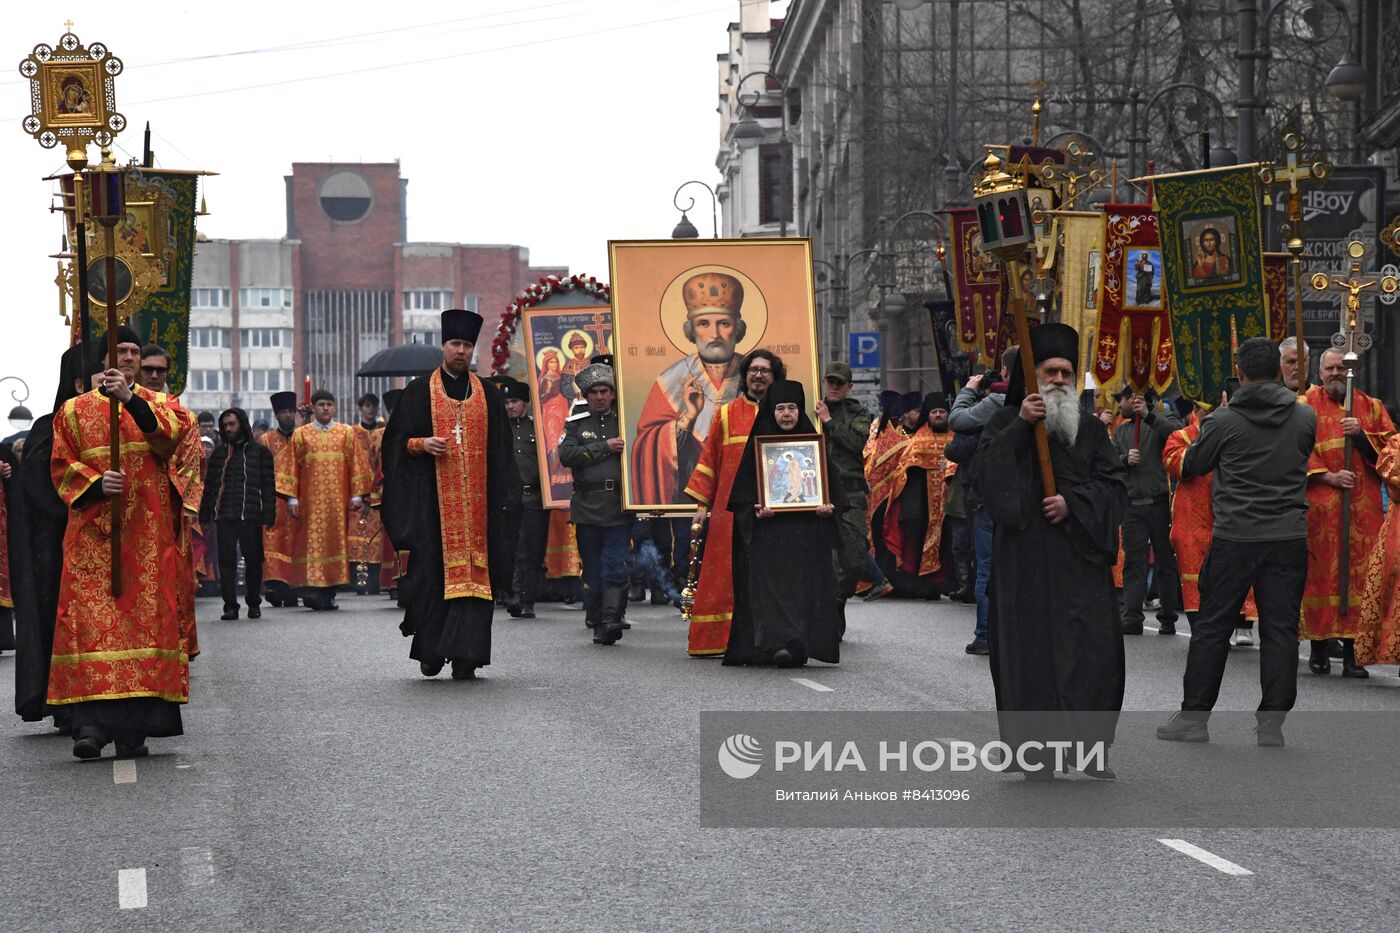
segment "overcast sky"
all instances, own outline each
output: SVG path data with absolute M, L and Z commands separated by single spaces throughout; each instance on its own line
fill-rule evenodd
M 278 237 L 285 234 L 284 177 L 294 161 L 400 161 L 408 186 L 408 228 L 410 240 L 522 244 L 535 264 L 558 264 L 606 278 L 608 238 L 668 237 L 678 217 L 670 202 L 675 187 L 689 178 L 714 184 L 718 129 L 715 56 L 726 49 L 726 24 L 738 18 L 740 0 L 472 0 L 468 2 L 349 0 L 334 4 L 255 0 L 222 4 L 146 1 L 137 6 L 74 0 L 61 4 L 3 4 L 0 61 L 9 63 L 0 79 L 0 191 L 7 221 L 0 230 L 0 268 L 6 288 L 0 375 L 23 377 L 35 415 L 49 410 L 66 333 L 57 312 L 54 253 L 60 244 L 61 221 L 49 212 L 52 188 L 42 177 L 64 170 L 63 148 L 45 150 L 19 126 L 28 109 L 28 87 L 16 66 L 41 41 L 55 46 L 69 17 L 83 43 L 104 42 L 126 65 L 116 87 L 118 109 L 130 120 L 115 149 L 120 162 L 140 154 L 142 128 L 150 120 L 158 166 L 218 171 L 205 187 L 211 216 L 200 219 L 199 230 L 213 238 Z M 710 234 L 708 204 L 691 215 L 703 237 Z M 13 380 L 0 384 L 0 414 L 10 409 Z

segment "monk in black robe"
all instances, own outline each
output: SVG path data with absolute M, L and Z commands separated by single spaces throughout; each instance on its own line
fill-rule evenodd
M 410 654 L 426 677 L 434 677 L 450 659 L 453 679 L 474 679 L 476 669 L 490 663 L 493 592 L 507 592 L 511 578 L 521 502 L 521 484 L 514 459 L 512 435 L 500 390 L 470 372 L 470 360 L 483 318 L 472 312 L 452 308 L 442 314 L 443 365 L 435 371 L 412 381 L 403 391 L 386 426 L 382 444 L 384 481 L 382 508 L 383 522 L 397 550 L 408 553 L 406 570 L 398 583 L 400 603 L 406 611 L 400 631 L 413 638 Z M 445 562 L 444 533 L 446 528 L 460 554 Z M 440 503 L 439 487 L 461 494 L 462 503 Z M 447 408 L 458 409 L 451 429 L 440 418 Z M 485 409 L 474 407 L 477 392 Z M 479 463 L 478 473 L 462 465 Z M 467 526 L 470 535 L 454 534 Z
M 978 463 L 989 465 L 979 473 L 984 506 L 995 524 L 991 577 L 988 585 L 990 662 L 998 712 L 1043 711 L 1035 718 L 1000 715 L 1002 739 L 1015 750 L 1022 740 L 1112 741 L 1124 691 L 1124 652 L 1112 576 L 1126 500 L 1124 469 L 1099 421 L 1080 409 L 1075 390 L 1078 335 L 1067 325 L 1043 324 L 1030 332 L 1039 390 L 1026 395 L 1018 367 L 1002 410 L 993 415 L 980 440 Z M 1046 498 L 1039 475 L 1034 432 L 1036 421 L 1045 421 L 1057 495 Z M 1026 777 L 1053 778 L 1053 771 L 1030 768 Z M 1104 769 L 1085 771 L 1093 777 L 1113 778 L 1105 763 Z
M 801 383 L 785 380 L 773 383 L 760 406 L 737 471 L 727 507 L 734 513 L 732 561 L 734 608 L 724 665 L 802 666 L 810 658 L 830 663 L 839 663 L 839 646 L 844 625 L 842 600 L 838 594 L 835 559 L 841 545 L 836 513 L 848 505 L 842 484 L 833 483 L 828 469 L 824 484 L 831 500 L 814 511 L 776 511 L 759 507 L 756 461 L 756 438 L 817 433 L 805 410 L 805 394 Z
M 31 427 L 15 482 L 7 485 L 7 504 L 11 521 L 10 552 L 16 631 L 15 710 L 22 720 L 33 722 L 53 714 L 55 726 L 66 731 L 70 710 L 64 707 L 49 707 L 46 702 L 63 560 L 63 542 L 70 511 L 54 489 L 50 465 L 53 442 L 52 412 L 37 419 Z M 87 349 L 87 373 L 83 373 L 80 346 L 70 347 L 62 356 L 54 412 L 90 386 L 90 376 L 104 371 L 105 359 L 92 342 Z

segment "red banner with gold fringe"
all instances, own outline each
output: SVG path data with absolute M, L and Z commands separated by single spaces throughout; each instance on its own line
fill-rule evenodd
M 1098 385 L 1111 388 L 1125 382 L 1140 394 L 1151 388 L 1161 394 L 1173 379 L 1173 346 L 1163 282 L 1161 250 L 1156 217 L 1149 205 L 1111 204 L 1106 206 L 1105 245 L 1102 293 L 1092 374 Z
M 1263 253 L 1264 290 L 1266 308 L 1266 321 L 1270 338 L 1276 342 L 1280 342 L 1290 335 L 1290 318 L 1288 302 L 1289 254 L 1283 253 Z
M 1000 276 L 991 259 L 981 251 L 981 238 L 975 210 L 971 208 L 957 208 L 947 212 L 952 243 L 952 262 L 951 277 L 953 298 L 958 325 L 958 344 L 962 350 L 976 352 L 980 366 L 991 366 L 999 351 L 998 336 Z

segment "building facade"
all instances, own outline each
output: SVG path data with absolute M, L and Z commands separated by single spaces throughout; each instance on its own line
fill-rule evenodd
M 295 163 L 286 181 L 287 232 L 281 239 L 214 240 L 199 242 L 193 271 L 189 380 L 183 400 L 191 410 L 216 412 L 231 406 L 245 407 L 253 421 L 272 422 L 269 395 L 280 390 L 303 391 L 305 377 L 336 395 L 340 420 L 352 423 L 358 416 L 354 402 L 364 391 L 379 394 L 401 380 L 356 378 L 355 371 L 380 349 L 407 342 L 437 343 L 440 311 L 456 306 L 478 311 L 486 319 L 477 352 L 480 360 L 507 304 L 523 288 L 546 274 L 567 275 L 567 268 L 530 266 L 528 250 L 521 246 L 407 242 L 406 180 L 400 176 L 398 163 Z

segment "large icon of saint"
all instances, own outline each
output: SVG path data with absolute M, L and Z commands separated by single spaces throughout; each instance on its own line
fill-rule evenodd
M 740 392 L 737 347 L 748 331 L 743 317 L 744 287 L 737 276 L 718 271 L 704 271 L 687 278 L 681 288 L 686 317 L 681 331 L 694 350 L 662 371 L 651 388 L 637 424 L 636 435 L 630 447 L 635 500 L 656 503 L 691 503 L 682 492 L 698 461 L 702 446 L 717 411 Z

